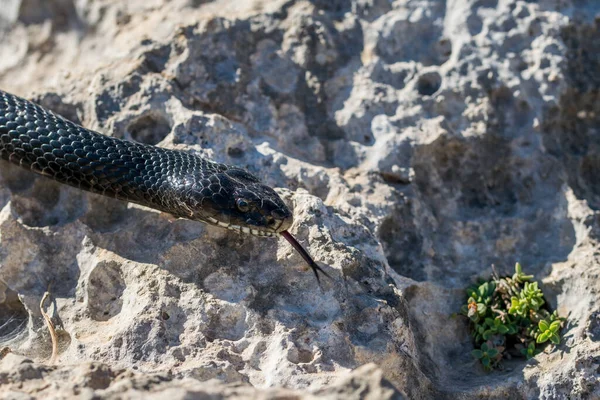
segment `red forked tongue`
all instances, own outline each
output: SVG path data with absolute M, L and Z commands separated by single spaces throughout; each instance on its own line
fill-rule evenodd
M 315 275 L 319 285 L 320 285 L 319 272 L 320 272 L 330 279 L 332 279 L 326 272 L 321 269 L 297 240 L 287 231 L 283 231 L 279 233 L 300 253 L 300 254 L 312 269 Z

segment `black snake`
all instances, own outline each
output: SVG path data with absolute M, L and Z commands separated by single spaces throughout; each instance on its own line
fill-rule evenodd
M 189 152 L 167 149 L 106 136 L 84 128 L 31 102 L 0 90 L 0 156 L 6 160 L 70 186 L 122 200 L 129 201 L 166 212 L 180 218 L 186 218 L 257 236 L 270 237 L 280 234 L 303 256 L 319 280 L 319 272 L 325 274 L 287 230 L 293 222 L 293 214 L 273 189 L 263 184 L 254 176 L 242 168 L 210 161 Z

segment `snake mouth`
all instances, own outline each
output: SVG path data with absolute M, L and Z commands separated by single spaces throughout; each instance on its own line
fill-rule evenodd
M 213 225 L 221 227 L 240 233 L 250 234 L 255 236 L 264 237 L 273 237 L 277 234 L 277 230 L 269 231 L 258 229 L 253 228 L 246 226 L 244 226 L 223 222 L 211 217 L 209 217 L 207 221 Z M 284 225 L 283 221 L 280 226 Z
M 239 233 L 248 234 L 260 237 L 274 237 L 278 234 L 285 232 L 290 228 L 293 222 L 293 217 L 289 215 L 289 217 L 278 219 L 269 218 L 270 222 L 268 227 L 258 226 L 257 227 L 220 221 L 213 217 L 208 217 L 205 222 L 207 222 L 213 225 L 225 228 Z

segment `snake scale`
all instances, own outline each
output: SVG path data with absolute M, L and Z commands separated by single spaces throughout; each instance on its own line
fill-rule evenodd
M 136 203 L 168 213 L 176 217 L 199 221 L 238 232 L 264 237 L 273 237 L 279 234 L 289 241 L 307 262 L 319 281 L 319 272 L 326 274 L 287 230 L 293 222 L 293 214 L 272 188 L 263 184 L 252 174 L 241 168 L 211 161 L 189 152 L 168 149 L 106 136 L 82 127 L 29 101 L 0 90 L 0 157 L 22 167 L 70 186 L 118 199 Z

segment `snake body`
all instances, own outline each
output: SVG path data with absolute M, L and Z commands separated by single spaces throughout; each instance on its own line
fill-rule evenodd
M 107 136 L 82 127 L 29 101 L 0 90 L 0 157 L 22 167 L 70 186 L 122 200 L 133 202 L 169 213 L 177 217 L 200 221 L 239 232 L 264 237 L 271 237 L 279 234 L 292 244 L 309 265 L 319 281 L 319 272 L 326 274 L 287 230 L 293 222 L 292 213 L 275 191 L 246 170 L 241 168 L 211 161 L 189 152 L 162 148 Z
M 287 230 L 293 223 L 293 214 L 272 188 L 261 183 L 258 178 L 241 168 L 211 161 L 189 152 L 162 148 L 107 136 L 82 127 L 31 102 L 0 90 L 0 157 L 22 167 L 70 186 L 122 200 L 133 202 L 169 213 L 177 217 L 200 221 L 239 232 L 264 237 L 270 237 L 280 234 L 296 249 L 309 265 L 319 281 L 319 272 L 328 276 L 314 261 L 306 251 Z
M 65 184 L 103 195 L 136 203 L 166 212 L 178 217 L 201 221 L 233 230 L 258 236 L 271 236 L 287 229 L 292 224 L 292 213 L 274 190 L 260 182 L 255 176 L 240 168 L 210 161 L 190 152 L 166 149 L 107 136 L 84 128 L 31 102 L 0 90 L 0 156 L 8 161 Z

